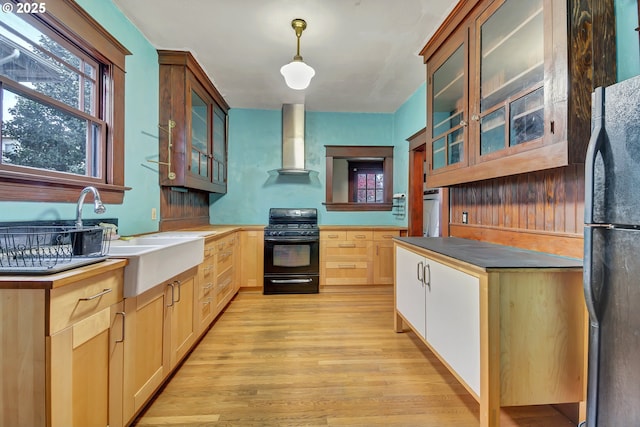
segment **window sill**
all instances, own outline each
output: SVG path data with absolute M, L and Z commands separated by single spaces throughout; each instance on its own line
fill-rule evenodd
M 327 211 L 392 211 L 392 203 L 377 203 L 373 204 L 357 203 L 344 203 L 328 202 L 324 202 Z
M 42 176 L 36 176 L 10 171 L 0 171 L 0 201 L 48 202 L 64 202 L 75 203 L 82 189 L 90 185 L 95 187 L 99 190 L 102 201 L 106 204 L 122 204 L 125 192 L 132 188 L 123 186 L 91 181 L 81 181 L 56 177 Z

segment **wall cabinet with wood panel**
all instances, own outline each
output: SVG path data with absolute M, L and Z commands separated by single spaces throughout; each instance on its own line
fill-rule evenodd
M 368 228 L 340 227 L 336 226 L 321 228 L 320 239 L 320 286 L 333 285 L 380 285 L 393 283 L 393 238 L 401 234 L 401 230 L 396 228 L 374 227 Z
M 109 261 L 97 268 L 83 267 L 76 280 L 68 271 L 54 276 L 27 280 L 30 284 L 22 287 L 20 279 L 0 284 L 0 348 L 1 381 L 0 386 L 0 425 L 15 426 L 117 426 L 122 424 L 112 421 L 110 409 L 117 410 L 119 403 L 117 388 L 121 379 L 122 357 L 122 323 L 123 273 L 124 261 Z
M 609 8 L 609 2 L 593 5 L 575 0 L 554 2 L 546 1 L 466 0 L 459 3 L 421 52 L 427 66 L 427 139 L 428 187 L 440 187 L 557 167 L 583 162 L 590 131 L 590 99 L 593 83 L 591 56 L 592 32 L 587 22 L 595 12 L 594 8 Z
M 208 192 L 225 193 L 227 178 L 227 114 L 229 107 L 190 52 L 161 50 L 158 52 L 160 67 L 160 108 L 159 117 L 161 130 L 159 136 L 160 185 L 164 186 L 192 188 Z
M 408 238 L 395 243 L 395 330 L 401 333 L 405 324 L 415 332 L 480 404 L 480 427 L 496 427 L 500 426 L 500 407 L 583 402 L 585 398 L 585 339 L 587 320 L 582 291 L 582 274 L 581 261 L 548 255 L 463 239 Z

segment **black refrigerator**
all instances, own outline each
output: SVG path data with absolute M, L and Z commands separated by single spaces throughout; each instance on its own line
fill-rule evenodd
M 599 88 L 593 93 L 592 132 L 585 163 L 584 291 L 590 319 L 586 427 L 605 427 L 640 426 L 640 76 L 603 88 Z

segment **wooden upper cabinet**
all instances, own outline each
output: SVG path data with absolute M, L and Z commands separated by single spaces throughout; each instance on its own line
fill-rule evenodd
M 592 55 L 601 39 L 612 40 L 613 1 L 594 2 L 537 0 L 461 0 L 443 24 L 421 52 L 427 65 L 427 186 L 440 187 L 563 166 L 574 163 L 583 163 L 590 134 L 590 111 L 591 93 L 596 86 L 615 83 L 615 43 L 610 48 L 614 53 L 601 60 L 606 63 L 592 64 Z M 599 20 L 592 25 L 592 16 L 598 16 Z M 596 68 L 609 70 L 599 74 Z
M 159 136 L 160 184 L 166 186 L 192 188 L 209 192 L 225 193 L 227 178 L 227 115 L 229 108 L 227 104 L 190 53 L 179 51 L 159 51 L 160 75 L 160 109 L 159 114 L 161 130 Z

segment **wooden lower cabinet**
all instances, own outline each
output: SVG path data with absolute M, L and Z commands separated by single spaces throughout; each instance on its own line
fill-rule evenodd
M 251 229 L 239 231 L 240 251 L 238 258 L 238 270 L 239 280 L 237 280 L 237 287 L 263 288 L 264 279 L 264 231 L 262 228 L 258 230 L 251 230 Z
M 197 328 L 193 313 L 194 287 L 197 269 L 193 268 L 135 297 L 125 299 L 125 325 L 123 383 L 123 421 L 125 425 L 129 423 L 155 392 L 172 370 L 188 352 L 196 340 Z
M 393 259 L 394 251 L 393 238 L 400 236 L 400 230 L 373 230 L 373 243 L 374 247 L 373 254 L 373 284 L 386 284 L 390 285 L 394 283 L 394 270 Z
M 320 286 L 335 285 L 393 285 L 393 238 L 400 235 L 400 229 L 337 227 L 321 230 L 320 237 Z
M 395 330 L 401 333 L 405 324 L 415 332 L 480 404 L 480 427 L 498 427 L 500 422 L 500 407 L 547 404 L 576 403 L 584 401 L 585 379 L 585 310 L 582 292 L 582 270 L 574 267 L 518 268 L 514 267 L 486 269 L 431 251 L 396 241 L 395 256 Z
M 43 289 L 19 289 L 20 282 L 16 281 L 5 286 L 18 285 L 14 290 L 0 286 L 0 398 L 0 426 L 51 427 L 118 426 L 110 421 L 110 408 L 118 406 L 118 399 L 110 390 L 110 376 L 121 366 L 122 354 L 115 343 L 120 339 L 122 330 L 115 320 L 122 309 L 123 287 L 123 263 L 113 268 L 119 262 L 105 261 L 105 269 L 86 268 L 75 282 L 63 273 L 43 280 Z M 51 286 L 58 278 L 66 283 L 63 287 Z

